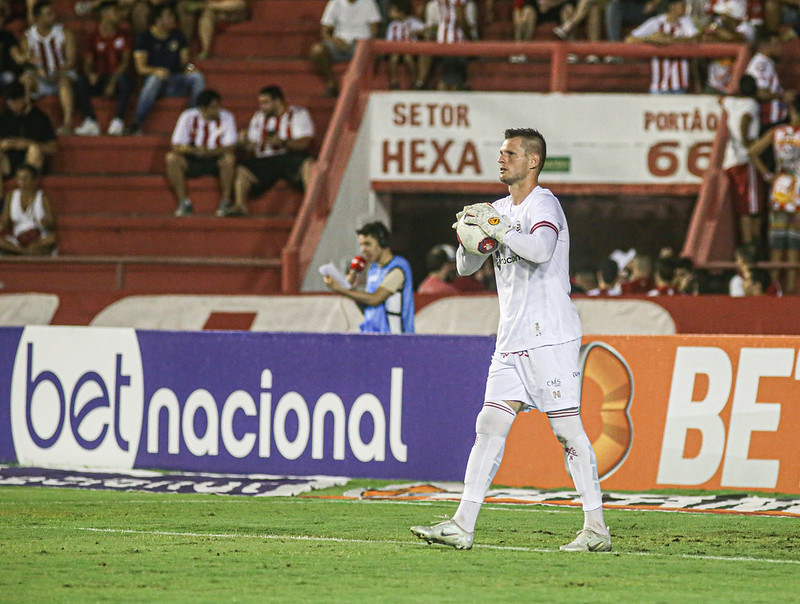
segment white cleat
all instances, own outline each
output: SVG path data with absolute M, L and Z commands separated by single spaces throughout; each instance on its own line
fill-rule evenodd
M 603 534 L 586 528 L 577 533 L 577 538 L 570 543 L 560 547 L 560 551 L 581 552 L 607 552 L 612 550 L 610 533 Z
M 465 550 L 471 549 L 473 544 L 473 533 L 469 533 L 464 530 L 453 520 L 447 520 L 432 526 L 414 526 L 410 529 L 413 534 L 429 543 L 435 543 L 450 546 L 456 549 Z

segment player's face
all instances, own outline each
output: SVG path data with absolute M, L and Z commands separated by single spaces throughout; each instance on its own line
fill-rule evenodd
M 366 260 L 368 264 L 377 262 L 381 255 L 382 249 L 375 238 L 369 235 L 359 235 L 359 242 L 361 254 Z
M 538 161 L 538 156 L 534 154 L 528 155 L 523 147 L 521 138 L 518 137 L 510 139 L 506 139 L 502 144 L 498 161 L 500 173 L 500 181 L 505 184 L 510 185 L 520 182 L 526 179 Z

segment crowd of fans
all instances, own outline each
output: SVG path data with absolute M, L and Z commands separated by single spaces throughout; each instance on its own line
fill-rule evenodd
M 238 22 L 249 18 L 248 0 L 80 0 L 73 7 L 79 16 L 97 22 L 82 41 L 64 22 L 49 0 L 0 0 L 0 75 L 6 107 L 0 117 L 0 187 L 16 177 L 20 168 L 36 180 L 48 171 L 47 158 L 57 152 L 57 136 L 72 134 L 84 136 L 139 134 L 147 129 L 147 117 L 161 96 L 185 97 L 189 108 L 178 116 L 165 162 L 168 180 L 177 202 L 176 217 L 194 212 L 185 181 L 203 175 L 216 175 L 221 183 L 218 216 L 246 216 L 248 200 L 284 178 L 301 191 L 308 184 L 314 160 L 309 151 L 315 132 L 308 110 L 288 104 L 281 89 L 271 85 L 253 92 L 258 104 L 248 127 L 239 130 L 219 91 L 207 88 L 205 77 L 194 63 L 212 56 L 215 24 L 220 21 Z M 743 282 L 759 281 L 758 262 L 773 261 L 770 284 L 761 291 L 796 291 L 796 271 L 785 265 L 800 262 L 800 222 L 794 209 L 800 186 L 799 162 L 786 149 L 800 142 L 800 125 L 794 92 L 782 89 L 776 68 L 785 42 L 798 36 L 800 10 L 795 0 L 513 0 L 513 40 L 587 39 L 665 44 L 692 41 L 752 43 L 755 51 L 737 90 L 732 91 L 731 60 L 652 59 L 652 93 L 702 92 L 721 95 L 731 137 L 724 165 L 740 226 L 739 239 L 758 253 L 739 272 Z M 324 83 L 326 96 L 337 96 L 339 88 L 333 65 L 351 60 L 357 40 L 381 36 L 391 41 L 429 40 L 447 44 L 479 39 L 483 28 L 497 18 L 494 0 L 328 0 L 320 20 L 321 39 L 310 48 L 310 58 Z M 625 266 L 609 259 L 594 271 L 577 271 L 574 286 L 594 295 L 696 293 L 720 289 L 713 279 L 693 272 L 685 260 L 659 254 L 654 261 L 638 254 Z M 389 87 L 396 90 L 406 80 L 413 89 L 468 90 L 468 60 L 464 57 L 386 56 Z M 443 250 L 428 258 L 430 284 L 454 286 L 447 263 L 442 263 Z M 62 119 L 57 128 L 36 105 L 36 98 L 57 96 Z M 114 115 L 107 124 L 100 124 L 93 104 L 96 97 L 114 98 Z M 619 56 L 586 56 L 587 62 L 621 62 Z M 509 58 L 513 64 L 528 61 L 524 53 Z M 37 228 L 45 234 L 54 228 L 52 221 Z M 19 40 L 8 25 L 16 22 Z

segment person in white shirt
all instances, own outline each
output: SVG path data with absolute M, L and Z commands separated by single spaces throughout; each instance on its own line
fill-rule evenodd
M 224 215 L 229 216 L 244 216 L 248 214 L 247 204 L 249 196 L 263 194 L 280 179 L 284 179 L 296 189 L 305 191 L 315 161 L 309 151 L 315 132 L 313 121 L 308 110 L 302 107 L 287 104 L 283 91 L 278 86 L 270 85 L 261 89 L 258 94 L 258 109 L 251 119 L 247 131 L 242 131 L 239 136 L 240 143 L 251 156 L 237 167 L 234 187 L 235 203 Z
M 187 195 L 186 180 L 208 175 L 220 177 L 221 201 L 216 214 L 222 217 L 231 205 L 236 160 L 235 155 L 237 132 L 234 116 L 230 111 L 221 108 L 221 97 L 215 90 L 207 89 L 198 94 L 196 107 L 185 110 L 180 114 L 171 138 L 172 147 L 166 156 L 166 168 L 168 180 L 179 202 L 175 213 L 178 217 L 191 215 L 195 210 Z
M 321 19 L 321 41 L 312 45 L 310 57 L 326 86 L 326 96 L 338 96 L 338 83 L 332 67 L 333 63 L 347 62 L 352 58 L 358 40 L 374 38 L 377 34 L 382 18 L 374 0 L 328 0 Z
M 0 226 L 5 235 L 0 237 L 0 252 L 18 255 L 43 255 L 55 252 L 57 243 L 56 222 L 48 196 L 39 187 L 40 172 L 35 166 L 23 162 L 16 171 L 17 188 L 6 195 Z
M 574 541 L 560 548 L 565 551 L 599 552 L 611 550 L 611 537 L 605 524 L 595 455 L 580 418 L 581 373 L 578 362 L 582 331 L 577 311 L 570 298 L 569 261 L 570 236 L 566 218 L 558 200 L 551 191 L 540 186 L 538 178 L 546 159 L 546 143 L 539 131 L 526 128 L 506 130 L 499 157 L 500 181 L 509 186 L 509 195 L 492 203 L 467 206 L 458 218 L 484 215 L 494 207 L 494 215 L 478 225 L 499 244 L 493 256 L 500 312 L 495 352 L 492 356 L 487 379 L 483 406 L 476 420 L 476 439 L 467 462 L 462 499 L 453 519 L 431 526 L 413 526 L 411 532 L 429 542 L 465 549 L 472 548 L 475 523 L 482 503 L 502 459 L 506 438 L 518 412 L 535 409 L 546 414 L 556 437 L 564 449 L 566 461 L 584 510 L 584 527 Z M 468 254 L 460 244 L 455 258 L 460 275 L 473 274 L 481 268 L 487 256 Z
M 386 40 L 400 42 L 417 41 L 424 35 L 425 25 L 413 15 L 410 0 L 392 0 L 389 6 L 389 15 L 391 19 L 387 27 Z M 410 54 L 399 55 L 398 53 L 389 54 L 388 65 L 389 85 L 390 89 L 399 89 L 398 72 L 398 65 L 401 59 L 407 68 L 411 82 L 416 82 L 418 73 L 417 60 L 415 56 Z
M 760 121 L 760 105 L 755 99 L 757 92 L 757 84 L 752 76 L 745 74 L 740 78 L 738 95 L 722 97 L 720 103 L 726 113 L 728 138 L 722 165 L 729 183 L 729 195 L 739 220 L 740 239 L 742 243 L 750 243 L 761 238 L 761 216 L 764 210 L 761 180 L 749 158 L 748 147 L 759 137 Z
M 626 38 L 626 42 L 643 42 L 661 45 L 686 42 L 694 38 L 699 34 L 691 18 L 686 13 L 686 5 L 684 0 L 669 0 L 666 13 L 650 18 L 632 31 L 630 35 Z M 689 91 L 690 79 L 690 62 L 686 59 L 662 58 L 653 57 L 651 61 L 651 78 L 650 93 L 682 93 Z
M 761 103 L 761 130 L 762 134 L 773 125 L 785 121 L 788 113 L 787 109 L 794 96 L 794 91 L 784 91 L 777 72 L 776 64 L 780 59 L 783 52 L 783 44 L 777 36 L 767 36 L 757 40 L 755 52 L 745 69 L 745 73 L 754 77 L 758 86 L 758 99 Z

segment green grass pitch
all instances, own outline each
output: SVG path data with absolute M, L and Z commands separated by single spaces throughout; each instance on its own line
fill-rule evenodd
M 375 502 L 297 497 L 261 498 L 0 487 L 0 602 L 584 602 L 797 602 L 800 591 L 800 524 L 794 518 L 609 510 L 605 513 L 614 541 L 614 551 L 607 554 L 559 553 L 558 546 L 571 540 L 583 521 L 580 509 L 529 505 L 486 505 L 480 516 L 472 551 L 457 551 L 420 542 L 407 530 L 410 525 L 432 522 L 455 511 L 456 503 Z M 378 486 L 377 481 L 353 481 L 348 486 Z M 323 493 L 342 493 L 341 487 Z

